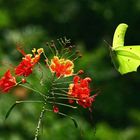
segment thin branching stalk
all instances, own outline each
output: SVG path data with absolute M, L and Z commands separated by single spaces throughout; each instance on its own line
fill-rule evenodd
M 54 86 L 55 85 L 68 84 L 73 82 L 74 81 L 69 81 L 67 82 L 63 82 L 53 83 L 52 85 Z
M 55 54 L 52 48 L 48 42 L 47 44 L 46 42 L 47 48 L 48 46 L 51 51 L 54 57 L 55 55 Z
M 77 107 L 75 106 L 70 105 L 62 103 L 56 102 L 55 101 L 56 106 L 57 105 L 65 106 L 70 108 L 77 109 Z M 47 101 L 49 102 L 46 103 L 54 104 L 55 103 L 54 102 Z
M 50 94 L 54 95 L 58 95 L 68 97 L 68 95 L 66 94 L 53 92 L 50 92 Z
M 56 99 L 69 100 L 74 100 L 78 101 L 79 99 L 67 97 L 48 97 L 45 99 Z
M 67 90 L 69 88 L 63 88 L 59 87 L 61 88 L 57 87 L 59 88 L 55 87 L 52 87 L 52 90 Z
M 40 94 L 42 96 L 46 98 L 48 96 L 46 96 L 39 91 L 35 89 L 25 85 L 21 84 L 19 84 L 19 85 L 28 89 L 35 92 Z
M 43 117 L 46 111 L 46 103 L 45 101 L 41 111 L 38 122 L 36 129 L 35 134 L 34 140 L 38 140 L 38 137 L 41 124 Z
M 8 118 L 11 112 L 14 108 L 15 106 L 21 103 L 43 103 L 43 101 L 39 100 L 33 100 L 35 101 L 29 100 L 25 101 L 16 101 L 10 108 L 7 112 L 5 116 L 5 120 Z
M 58 112 L 56 113 L 62 116 L 63 116 L 70 118 L 74 123 L 76 128 L 77 126 L 78 128 L 78 125 L 75 119 L 72 117 L 66 114 L 61 112 Z M 53 112 L 53 110 L 47 109 L 45 110 L 48 111 Z

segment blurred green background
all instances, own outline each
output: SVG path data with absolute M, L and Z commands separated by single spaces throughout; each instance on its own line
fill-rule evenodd
M 27 51 L 34 47 L 45 47 L 45 42 L 65 36 L 71 39 L 84 56 L 77 63 L 77 69 L 83 69 L 87 75 L 93 78 L 93 82 L 91 86 L 94 89 L 98 89 L 100 93 L 96 100 L 92 114 L 92 119 L 88 110 L 80 108 L 80 110 L 71 110 L 63 109 L 66 113 L 75 117 L 79 124 L 79 129 L 75 128 L 71 121 L 67 118 L 48 112 L 43 121 L 43 129 L 41 129 L 41 135 L 40 140 L 80 140 L 140 140 L 140 95 L 139 91 L 140 87 L 140 75 L 139 77 L 140 70 L 136 73 L 130 73 L 122 76 L 115 70 L 110 58 L 108 46 L 104 41 L 105 40 L 111 45 L 114 32 L 115 29 L 118 24 L 123 22 L 130 25 L 126 34 L 125 43 L 128 45 L 140 44 L 140 0 L 129 0 L 125 1 L 121 0 L 69 0 L 41 0 L 0 0 L 0 65 L 1 63 L 0 74 L 2 76 L 5 70 L 20 61 L 22 55 L 15 49 L 18 42 L 23 45 Z M 0 94 L 0 140 L 32 140 L 34 136 L 34 132 L 36 127 L 41 107 L 39 104 L 21 104 L 15 108 L 6 122 L 4 120 L 5 115 L 10 106 L 18 99 L 32 99 L 32 94 L 24 88 L 19 87 L 13 90 L 11 94 Z M 30 80 L 36 84 L 34 77 Z

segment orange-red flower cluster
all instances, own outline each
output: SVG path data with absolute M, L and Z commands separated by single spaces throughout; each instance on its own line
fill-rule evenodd
M 39 59 L 40 61 L 40 56 L 43 51 L 43 49 L 41 48 L 37 50 L 38 55 L 37 53 L 36 55 L 36 50 L 35 47 L 32 51 L 34 55 L 33 59 L 31 54 L 29 54 L 25 55 L 25 56 L 18 66 L 15 68 L 15 74 L 18 76 L 25 76 L 25 77 L 29 76 L 32 72 L 33 68 L 36 63 L 38 63 Z
M 15 75 L 18 76 L 25 76 L 25 77 L 29 76 L 32 72 L 34 65 L 40 60 L 40 56 L 43 52 L 44 50 L 41 48 L 36 51 L 36 49 L 33 49 L 32 51 L 34 56 L 33 58 L 31 54 L 24 54 L 26 53 L 22 50 L 18 48 L 18 49 L 24 56 L 22 60 L 18 66 L 16 67 L 15 68 Z M 9 69 L 0 80 L 0 90 L 3 92 L 7 92 L 13 87 L 17 85 L 16 79 L 13 75 L 12 77 L 11 73 Z M 26 84 L 26 79 L 22 78 L 21 82 L 24 84 L 25 82 Z
M 69 97 L 72 98 L 76 99 L 76 101 L 77 103 L 85 108 L 91 107 L 92 104 L 95 100 L 95 96 L 97 95 L 91 96 L 90 97 L 91 88 L 90 90 L 89 83 L 91 82 L 91 78 L 87 77 L 83 79 L 78 76 L 75 76 L 73 80 L 74 83 L 69 85 L 69 89 L 68 93 Z M 71 99 L 69 101 L 71 103 L 72 103 L 75 101 Z
M 91 81 L 91 77 L 87 77 L 83 79 L 78 76 L 84 73 L 84 70 L 80 70 L 76 73 L 74 73 L 74 61 L 81 57 L 81 54 L 79 54 L 79 51 L 72 51 L 73 46 L 71 45 L 70 41 L 65 38 L 64 39 L 63 41 L 62 37 L 59 41 L 59 42 L 61 46 L 60 49 L 62 50 L 57 50 L 57 49 L 53 41 L 52 41 L 50 45 L 47 43 L 50 48 L 50 49 L 53 54 L 53 58 L 49 60 L 47 56 L 42 48 L 36 50 L 35 47 L 32 51 L 32 54 L 26 54 L 21 48 L 17 47 L 19 51 L 23 56 L 22 60 L 20 62 L 12 71 L 14 73 L 14 77 L 11 73 L 10 70 L 7 70 L 3 77 L 0 80 L 0 92 L 2 92 L 6 93 L 11 89 L 16 86 L 21 86 L 39 94 L 41 96 L 42 100 L 38 101 L 34 101 L 37 102 L 43 103 L 43 110 L 41 111 L 41 115 L 46 111 L 46 106 L 47 102 L 53 105 L 52 110 L 55 113 L 65 116 L 68 116 L 65 114 L 58 110 L 60 105 L 73 108 L 77 108 L 76 107 L 71 105 L 67 105 L 66 103 L 57 102 L 57 100 L 57 99 L 61 99 L 59 101 L 65 100 L 65 99 L 69 101 L 69 103 L 73 103 L 75 102 L 84 108 L 89 108 L 90 112 L 91 110 L 92 104 L 95 100 L 96 95 L 95 93 L 92 97 L 90 94 L 91 94 L 91 90 L 89 85 Z M 26 81 L 28 76 L 32 74 L 33 71 L 36 64 L 40 64 L 39 67 L 41 71 L 41 74 L 39 71 L 39 77 L 36 77 L 37 81 L 39 81 L 39 85 L 44 87 L 45 89 L 45 83 L 48 84 L 47 90 L 47 94 L 44 90 L 34 88 L 34 85 L 30 84 L 30 81 Z M 43 55 L 48 69 L 51 73 L 51 78 L 49 74 L 47 79 L 45 80 L 46 73 L 44 75 L 44 67 L 40 67 L 41 63 L 39 63 L 41 55 L 42 53 Z M 42 116 L 40 116 L 39 122 L 38 123 L 38 127 L 36 128 L 35 139 L 38 139 L 40 125 L 40 121 L 42 121 Z M 63 81 L 68 79 L 70 78 L 64 78 L 69 76 L 74 77 L 72 84 L 71 82 L 71 78 L 70 81 Z M 6 119 L 9 116 L 10 112 L 13 108 L 15 106 L 12 106 L 6 115 Z M 75 125 L 78 126 L 73 118 L 71 119 L 73 120 Z M 17 103 L 26 102 L 24 101 L 19 101 L 15 103 Z M 19 96 L 17 92 L 18 97 L 23 98 L 23 96 Z M 23 85 L 23 84 L 27 84 L 28 85 Z
M 12 87 L 16 86 L 17 82 L 16 84 L 16 80 L 14 76 L 12 76 L 10 70 L 8 70 L 0 80 L 0 90 L 3 92 L 8 92 Z
M 75 101 L 80 105 L 85 108 L 90 108 L 95 100 L 96 94 L 92 96 L 90 95 L 91 91 L 89 84 L 91 82 L 91 78 L 87 77 L 83 79 L 78 76 L 79 75 L 84 73 L 84 71 L 83 70 L 79 70 L 75 75 L 74 72 L 74 63 L 73 63 L 75 59 L 72 61 L 66 58 L 58 57 L 61 55 L 56 55 L 50 60 L 52 61 L 48 61 L 48 59 L 44 52 L 43 48 L 37 49 L 36 51 L 35 47 L 32 51 L 33 55 L 31 54 L 26 54 L 22 49 L 18 48 L 18 49 L 22 54 L 24 56 L 18 66 L 15 67 L 14 71 L 16 76 L 25 76 L 20 79 L 22 80 L 17 83 L 21 83 L 25 85 L 26 81 L 25 77 L 29 76 L 33 71 L 34 66 L 39 62 L 42 52 L 46 60 L 48 66 L 51 72 L 56 74 L 56 77 L 59 78 L 71 76 L 74 76 L 73 81 L 73 83 L 69 85 L 68 92 L 68 97 L 72 99 L 69 99 L 69 102 L 72 103 Z M 8 92 L 11 88 L 17 85 L 16 79 L 15 77 L 11 75 L 10 70 L 8 70 L 5 74 L 0 80 L 0 90 L 4 92 Z M 54 105 L 53 110 L 56 113 L 60 112 L 58 107 Z
M 19 76 L 25 76 L 25 77 L 31 74 L 32 73 L 33 63 L 32 65 L 32 60 L 30 55 L 26 55 L 20 63 L 15 69 L 15 74 Z
M 56 56 L 54 56 L 52 60 L 51 58 L 51 63 L 49 67 L 50 67 L 50 70 L 54 73 L 56 73 L 56 76 L 58 77 L 62 77 L 65 76 L 63 77 L 71 76 L 73 73 L 73 69 L 74 65 L 73 62 L 67 59 L 60 59 Z

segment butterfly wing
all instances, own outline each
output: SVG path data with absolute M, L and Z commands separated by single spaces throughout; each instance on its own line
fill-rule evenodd
M 114 54 L 112 58 L 115 66 L 120 73 L 123 74 L 134 71 L 137 71 L 138 66 L 139 68 L 140 62 L 140 46 L 124 46 L 120 47 L 117 47 L 113 53 Z
M 124 23 L 122 23 L 118 25 L 115 31 L 113 39 L 112 49 L 114 50 L 118 47 L 120 46 L 124 46 L 124 39 L 125 35 L 128 25 Z

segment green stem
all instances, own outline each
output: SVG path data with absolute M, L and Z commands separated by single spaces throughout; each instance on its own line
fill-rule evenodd
M 52 87 L 52 90 L 67 90 L 69 88 L 62 88 Z
M 24 103 L 40 103 L 44 102 L 39 100 L 33 101 L 27 100 L 29 101 L 16 101 L 10 108 L 7 112 L 5 118 L 5 120 L 8 118 L 11 112 L 17 104 Z
M 39 91 L 28 86 L 21 84 L 19 84 L 19 85 L 28 89 L 35 92 L 40 94 L 42 96 L 46 98 L 48 97 L 46 96 Z
M 77 108 L 76 106 L 73 106 L 66 104 L 55 102 L 56 105 L 59 105 L 69 107 L 74 109 L 78 109 Z M 47 101 L 49 102 L 47 103 L 54 104 L 54 102 L 51 102 Z
M 33 100 L 29 100 L 27 101 L 16 101 L 16 104 L 23 103 L 43 103 L 43 101 L 39 100 L 31 101 Z
M 70 82 L 66 82 L 54 83 L 51 85 L 59 85 L 63 84 L 72 83 L 74 81 L 68 81 Z
M 78 101 L 79 99 L 67 97 L 47 97 L 47 99 L 60 99 L 64 100 L 62 99 L 67 100 L 74 100 Z
M 58 114 L 69 118 L 73 121 L 76 128 L 78 127 L 78 125 L 75 119 L 72 117 L 68 115 L 61 112 L 56 113 Z M 53 110 L 47 109 L 45 110 L 48 111 L 53 112 Z
M 42 108 L 42 110 L 40 114 L 38 122 L 35 133 L 35 136 L 34 140 L 37 140 L 38 138 L 40 128 L 43 117 L 46 110 L 46 102 L 45 102 Z
M 53 92 L 50 92 L 50 94 L 55 95 L 59 95 L 67 97 L 69 96 L 66 94 Z

